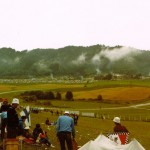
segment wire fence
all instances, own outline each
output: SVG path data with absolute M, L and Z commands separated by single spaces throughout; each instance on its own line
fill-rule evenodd
M 150 122 L 150 115 L 148 114 L 147 116 L 143 115 L 118 115 L 118 117 L 120 117 L 122 121 L 139 121 Z M 103 114 L 105 115 L 101 114 L 103 115 L 97 115 L 96 117 L 98 118 L 111 120 L 115 117 L 117 116 L 109 114 Z

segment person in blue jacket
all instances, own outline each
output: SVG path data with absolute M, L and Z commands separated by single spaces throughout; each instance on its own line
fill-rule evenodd
M 61 150 L 66 150 L 65 143 L 67 144 L 68 150 L 73 150 L 72 140 L 74 140 L 75 136 L 75 132 L 74 121 L 72 117 L 70 117 L 70 115 L 69 111 L 65 111 L 64 114 L 64 115 L 58 117 L 57 123 L 56 126 L 56 130 L 58 139 L 60 143 Z
M 18 136 L 22 135 L 23 136 L 24 136 L 25 130 L 25 123 L 24 125 L 26 118 L 26 116 L 21 116 L 20 120 L 19 118 L 18 132 Z

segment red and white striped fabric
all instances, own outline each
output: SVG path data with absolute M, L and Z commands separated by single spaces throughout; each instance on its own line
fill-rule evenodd
M 129 133 L 127 132 L 120 132 L 116 133 L 112 133 L 107 135 L 108 138 L 117 143 L 123 145 L 128 143 L 128 141 Z

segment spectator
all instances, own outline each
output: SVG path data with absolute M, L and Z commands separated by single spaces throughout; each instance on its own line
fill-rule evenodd
M 35 141 L 36 141 L 39 135 L 39 134 L 43 132 L 41 127 L 40 124 L 36 124 L 36 126 L 33 131 L 33 137 Z
M 59 111 L 57 109 L 56 114 L 57 115 L 59 115 Z
M 24 127 L 25 129 L 24 121 L 25 123 L 26 117 L 27 116 L 21 116 L 20 120 L 19 118 L 18 132 L 19 137 L 20 135 L 24 136 L 25 131 Z
M 3 140 L 5 136 L 5 130 L 7 126 L 7 112 L 9 108 L 9 107 L 12 105 L 8 104 L 8 100 L 7 99 L 3 99 L 3 103 L 0 110 L 1 116 L 1 139 Z
M 61 150 L 66 150 L 65 146 L 65 142 L 67 144 L 68 150 L 73 150 L 72 140 L 72 136 L 74 141 L 75 135 L 75 131 L 74 122 L 73 118 L 69 116 L 69 111 L 65 111 L 63 116 L 59 116 L 57 121 L 56 130 L 58 139 L 60 143 Z
M 45 122 L 46 125 L 51 125 L 51 123 L 49 119 L 47 118 Z
M 78 115 L 76 114 L 73 115 L 74 123 L 76 125 L 77 125 L 78 119 Z
M 30 127 L 28 126 L 27 125 L 24 129 L 24 131 L 23 135 L 25 138 L 32 139 L 33 141 L 33 137 L 30 131 Z
M 121 125 L 120 120 L 120 118 L 118 117 L 114 117 L 113 122 L 115 123 L 114 132 L 129 132 L 126 128 L 125 126 Z
M 18 115 L 15 109 L 18 107 L 19 103 L 19 99 L 15 98 L 12 100 L 12 104 L 9 108 L 7 112 L 7 119 L 8 117 L 7 122 L 7 138 L 16 138 L 16 137 L 18 133 L 18 129 L 17 131 L 19 122 Z
M 24 142 L 30 144 L 34 144 L 35 142 L 33 138 L 32 132 L 30 132 L 30 127 L 28 126 L 27 125 L 24 129 L 23 138 L 24 136 L 23 140 Z
M 51 147 L 56 147 L 51 144 L 49 139 L 47 135 L 42 129 L 40 125 L 41 124 L 36 124 L 36 126 L 33 131 L 33 137 L 35 142 L 37 143 L 46 144 Z
M 49 139 L 46 132 L 45 131 L 41 131 L 43 132 L 39 134 L 39 142 L 42 144 L 46 144 L 46 145 L 51 147 L 54 148 L 55 146 L 51 144 L 50 140 Z
M 52 116 L 53 114 L 53 110 L 50 110 L 51 114 Z

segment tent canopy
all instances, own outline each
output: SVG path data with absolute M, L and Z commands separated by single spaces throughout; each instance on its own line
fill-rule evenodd
M 123 145 L 118 144 L 113 141 L 110 140 L 110 139 L 103 135 L 99 135 L 93 142 L 92 140 L 88 142 L 80 148 L 77 150 L 145 150 L 143 146 L 142 148 L 142 145 L 135 139 L 133 139 L 130 143 Z

